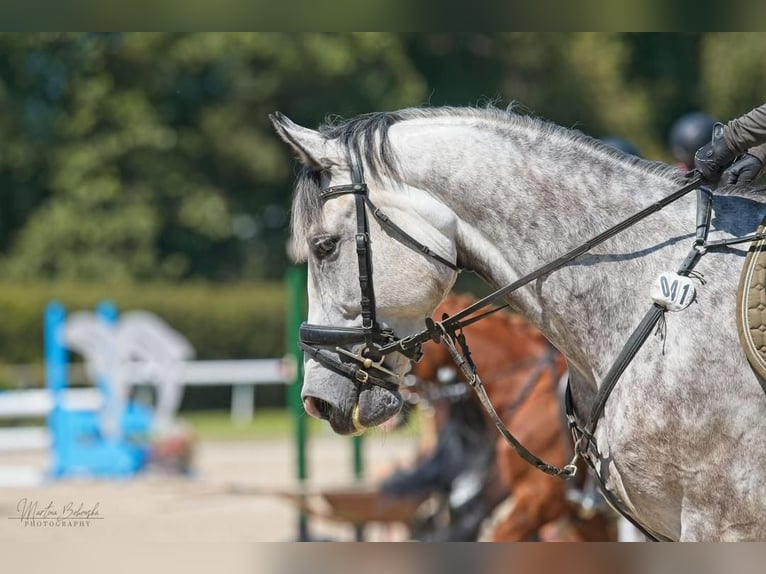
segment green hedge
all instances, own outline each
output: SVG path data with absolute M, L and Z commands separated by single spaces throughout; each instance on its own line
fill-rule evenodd
M 143 284 L 116 286 L 69 284 L 0 284 L 0 364 L 42 363 L 42 323 L 44 307 L 54 298 L 65 304 L 68 310 L 94 309 L 99 300 L 108 299 L 113 301 L 120 311 L 139 309 L 151 311 L 163 318 L 175 329 L 187 337 L 196 350 L 198 359 L 253 358 L 281 357 L 284 353 L 284 335 L 287 293 L 282 283 L 241 284 L 230 286 L 203 284 L 180 285 L 176 284 Z

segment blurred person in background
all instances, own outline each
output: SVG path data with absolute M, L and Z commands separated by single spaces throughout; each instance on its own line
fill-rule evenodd
M 747 185 L 752 183 L 762 173 L 766 159 L 766 103 L 725 124 L 715 123 L 711 138 L 696 151 L 694 158 L 694 166 L 707 184 L 716 184 L 728 168 L 724 183 L 728 185 L 737 184 Z
M 676 162 L 676 166 L 684 172 L 694 169 L 694 156 L 698 149 L 710 141 L 717 120 L 702 112 L 697 111 L 682 115 L 672 124 L 669 136 L 669 144 L 671 153 Z

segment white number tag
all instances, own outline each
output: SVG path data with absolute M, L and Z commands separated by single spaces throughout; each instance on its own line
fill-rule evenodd
M 668 272 L 664 272 L 658 278 L 653 285 L 651 291 L 651 297 L 654 302 L 664 307 L 669 311 L 681 311 L 690 305 L 694 300 L 696 295 L 696 291 L 691 278 Z

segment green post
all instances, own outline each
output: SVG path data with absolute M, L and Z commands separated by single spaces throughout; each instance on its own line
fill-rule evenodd
M 356 481 L 361 483 L 364 476 L 363 445 L 363 435 L 352 437 L 353 459 L 353 467 L 354 477 Z M 356 541 L 360 542 L 364 541 L 364 525 L 357 525 L 355 528 L 355 537 Z
M 295 428 L 296 476 L 302 490 L 307 478 L 306 451 L 307 430 L 306 425 L 307 418 L 304 411 L 300 395 L 303 378 L 303 354 L 298 344 L 300 323 L 306 318 L 306 293 L 307 271 L 305 266 L 296 266 L 288 269 L 286 277 L 286 283 L 288 291 L 286 317 L 286 351 L 293 358 L 295 366 L 295 378 L 289 386 L 289 404 L 293 417 Z M 300 511 L 298 518 L 298 541 L 304 541 L 309 540 L 308 529 L 308 519 L 305 512 Z
M 364 477 L 363 445 L 363 436 L 355 436 L 352 438 L 353 444 L 353 466 L 354 478 L 360 483 Z

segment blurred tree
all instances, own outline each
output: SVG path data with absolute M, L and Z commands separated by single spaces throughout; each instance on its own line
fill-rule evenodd
M 667 151 L 667 131 L 678 114 L 700 106 L 700 91 L 698 87 L 698 57 L 701 34 L 513 33 L 499 34 L 477 33 L 408 34 L 407 43 L 416 65 L 428 82 L 431 103 L 461 105 L 495 101 L 505 102 L 516 101 L 533 113 L 565 126 L 578 128 L 596 137 L 617 135 L 630 140 L 648 157 L 671 159 Z M 465 80 L 456 83 L 455 76 Z
M 0 99 L 6 112 L 0 122 L 3 144 L 0 156 L 0 271 L 4 277 L 114 280 L 202 276 L 215 279 L 282 275 L 292 161 L 271 130 L 266 114 L 281 109 L 308 126 L 320 123 L 329 109 L 343 116 L 419 103 L 423 97 L 423 82 L 412 67 L 397 36 L 389 34 L 346 34 L 222 33 L 159 34 L 0 35 Z
M 623 35 L 630 48 L 631 54 L 625 72 L 634 84 L 641 86 L 649 96 L 648 104 L 650 111 L 646 119 L 649 123 L 643 128 L 655 138 L 663 153 L 657 156 L 673 161 L 668 151 L 670 131 L 674 122 L 684 114 L 696 111 L 706 111 L 700 73 L 701 45 L 704 33 L 631 33 Z
M 766 98 L 766 36 L 761 33 L 710 33 L 705 36 L 702 49 L 702 71 L 707 108 L 723 121 L 727 121 L 749 111 L 753 108 L 764 103 Z
M 632 75 L 630 63 L 634 55 L 634 49 L 626 34 L 587 33 L 547 34 L 515 33 L 502 36 L 499 47 L 506 68 L 504 91 L 538 114 L 565 126 L 579 129 L 595 137 L 618 136 L 631 141 L 646 157 L 659 157 L 662 153 L 662 145 L 657 133 L 651 129 L 653 112 L 650 102 L 650 89 Z

